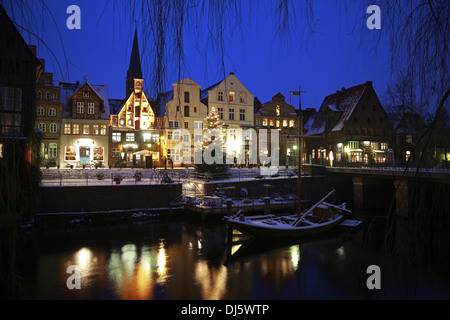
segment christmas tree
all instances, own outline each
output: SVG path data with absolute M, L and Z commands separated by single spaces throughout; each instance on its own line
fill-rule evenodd
M 221 120 L 214 108 L 212 108 L 210 114 L 206 117 L 204 121 L 206 124 L 203 129 L 202 150 L 203 155 L 201 164 L 195 164 L 195 167 L 198 177 L 204 177 L 208 179 L 219 179 L 228 178 L 231 174 L 229 170 L 229 166 L 225 163 L 225 155 L 223 152 L 223 123 L 219 120 Z

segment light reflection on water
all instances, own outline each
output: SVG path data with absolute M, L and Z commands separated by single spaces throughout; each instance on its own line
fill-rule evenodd
M 311 242 L 276 245 L 254 242 L 244 242 L 227 249 L 225 228 L 221 224 L 208 227 L 184 224 L 167 225 L 141 226 L 103 232 L 98 230 L 84 231 L 74 231 L 64 234 L 42 235 L 36 236 L 39 244 L 35 261 L 29 265 L 33 275 L 26 283 L 26 288 L 23 298 L 54 299 L 131 299 L 135 300 L 154 299 L 205 299 L 209 300 L 230 299 L 368 299 L 378 298 L 377 294 L 361 286 L 362 265 L 380 261 L 376 255 L 362 254 L 357 238 L 345 241 L 339 236 Z M 66 287 L 67 267 L 75 264 L 80 268 L 81 290 L 70 290 Z

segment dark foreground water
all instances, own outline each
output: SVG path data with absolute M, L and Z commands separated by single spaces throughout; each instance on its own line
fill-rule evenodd
M 381 254 L 380 233 L 372 231 L 373 225 L 366 222 L 359 230 L 339 229 L 319 237 L 287 242 L 270 242 L 252 241 L 232 246 L 227 246 L 227 234 L 225 225 L 219 221 L 203 224 L 198 222 L 162 221 L 142 225 L 113 226 L 30 232 L 20 244 L 18 250 L 21 257 L 19 299 L 148 299 L 152 300 L 197 299 L 217 300 L 238 299 L 269 299 L 273 300 L 310 299 L 450 299 L 450 285 L 447 277 L 418 270 L 399 254 Z M 380 266 L 380 289 L 368 289 L 366 280 L 373 274 L 366 271 L 370 265 Z M 80 275 L 80 288 L 68 289 L 68 282 L 75 284 L 67 268 L 76 265 Z

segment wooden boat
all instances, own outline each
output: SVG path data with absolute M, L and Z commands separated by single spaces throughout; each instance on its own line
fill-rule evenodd
M 258 238 L 275 238 L 296 237 L 314 234 L 326 231 L 334 227 L 344 219 L 344 212 L 351 212 L 345 208 L 345 204 L 338 206 L 325 202 L 326 199 L 334 193 L 334 189 L 323 198 L 309 209 L 303 213 L 301 207 L 301 180 L 302 148 L 303 144 L 301 107 L 300 106 L 299 119 L 299 147 L 298 158 L 299 168 L 297 193 L 297 214 L 282 216 L 245 216 L 242 210 L 231 216 L 225 216 L 224 220 L 227 226 L 237 230 L 248 236 Z
M 277 215 L 244 216 L 242 210 L 232 216 L 227 216 L 223 219 L 229 227 L 233 228 L 250 237 L 259 238 L 275 238 L 296 237 L 313 234 L 326 231 L 336 226 L 344 220 L 344 212 L 351 212 L 345 208 L 345 204 L 337 206 L 324 201 L 335 191 L 333 190 L 320 201 L 306 211 L 299 217 L 295 213 L 294 215 L 276 216 Z

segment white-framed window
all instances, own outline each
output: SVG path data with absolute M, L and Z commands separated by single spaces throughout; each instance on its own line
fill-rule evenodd
M 64 134 L 71 134 L 71 125 L 69 124 L 64 124 Z
M 237 138 L 237 136 L 236 129 L 230 129 L 228 130 L 229 134 L 229 140 L 236 140 Z
M 179 121 L 174 121 L 174 128 L 179 128 Z
M 113 132 L 112 135 L 112 142 L 121 142 L 121 133 L 119 132 Z
M 245 121 L 245 109 L 240 109 L 240 121 Z
M 42 132 L 46 132 L 46 124 L 44 123 L 40 123 L 39 122 L 38 127 Z
M 189 128 L 189 122 L 184 122 L 184 128 L 187 129 Z
M 349 141 L 349 148 L 352 149 L 357 149 L 359 146 L 359 141 Z
M 50 143 L 49 146 L 49 158 L 52 158 L 53 159 L 57 157 L 57 144 L 55 143 Z
M 94 114 L 94 104 L 93 102 L 89 102 L 88 105 L 88 114 Z
M 203 129 L 203 122 L 201 121 L 194 121 L 194 129 Z
M 57 133 L 57 124 L 55 123 L 51 123 L 50 126 L 50 133 Z
M 37 115 L 39 116 L 43 116 L 45 113 L 45 109 L 42 107 L 38 107 L 37 110 Z
M 126 133 L 126 141 L 129 142 L 134 142 L 135 137 L 134 134 L 135 133 Z
M 185 142 L 189 142 L 190 140 L 190 134 L 184 134 L 183 137 L 183 141 Z
M 177 141 L 181 140 L 180 139 L 180 134 L 179 130 L 175 130 L 173 133 L 172 140 Z
M 56 116 L 56 108 L 49 108 L 48 111 L 48 115 L 51 116 Z
M 229 111 L 229 120 L 233 120 L 235 119 L 234 114 L 234 108 L 230 108 Z
M 197 134 L 195 135 L 194 136 L 194 142 L 197 143 L 202 142 L 202 136 L 201 134 Z
M 177 162 L 181 161 L 180 160 L 180 149 L 176 148 L 171 150 L 171 157 L 172 161 Z
M 183 161 L 190 161 L 191 157 L 191 155 L 190 148 L 188 147 L 184 147 L 183 150 Z
M 77 102 L 77 113 L 80 114 L 84 113 L 84 103 L 82 102 Z
M 88 124 L 84 124 L 83 127 L 83 133 L 84 135 L 88 135 L 89 133 L 89 126 Z

